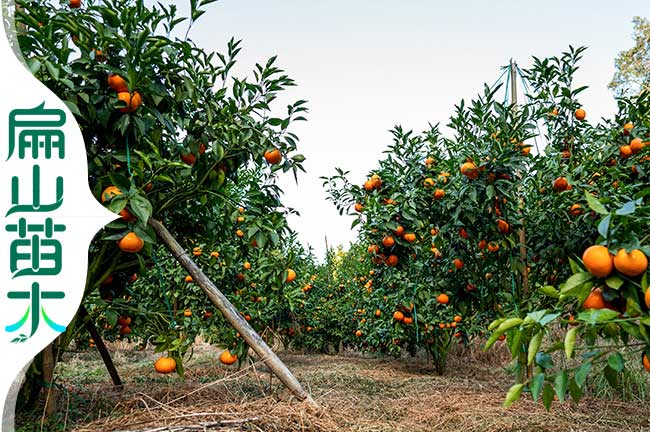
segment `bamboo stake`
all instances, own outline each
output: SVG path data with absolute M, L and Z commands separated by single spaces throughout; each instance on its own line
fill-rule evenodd
M 303 388 L 300 383 L 286 366 L 268 346 L 265 342 L 238 312 L 229 300 L 225 296 L 203 272 L 184 250 L 162 223 L 150 217 L 148 223 L 154 230 L 163 243 L 181 265 L 192 277 L 194 282 L 198 284 L 214 305 L 218 308 L 225 318 L 241 335 L 246 342 L 269 368 L 291 392 L 298 400 L 306 402 L 314 408 L 320 407 Z
M 527 266 L 527 256 L 526 237 L 524 224 L 523 211 L 524 203 L 523 196 L 519 196 L 518 211 L 522 227 L 518 229 L 520 259 L 522 267 L 521 273 L 522 275 L 522 294 L 524 297 L 528 294 L 529 286 L 529 282 Z M 531 376 L 531 370 L 527 365 L 527 354 L 523 346 L 519 351 L 518 359 L 519 371 L 516 378 L 516 383 L 523 383 L 527 377 Z M 515 108 L 517 104 L 517 66 L 515 61 L 511 59 L 510 63 L 511 103 Z
M 522 264 L 522 292 L 524 296 L 528 294 L 529 286 L 529 280 L 527 268 L 527 262 L 526 239 L 525 229 L 523 226 L 523 217 L 521 217 L 522 227 L 518 230 L 520 249 L 520 257 Z M 511 102 L 515 107 L 517 104 L 517 87 L 516 80 L 517 76 L 516 71 L 517 67 L 515 62 L 511 59 L 510 65 L 511 83 Z M 519 201 L 519 211 L 520 217 L 524 206 L 523 197 L 521 197 Z

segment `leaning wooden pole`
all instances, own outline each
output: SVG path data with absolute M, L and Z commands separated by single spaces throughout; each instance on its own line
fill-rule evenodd
M 113 362 L 109 352 L 99 332 L 92 321 L 88 319 L 89 315 L 84 305 L 81 305 L 78 312 L 78 315 L 84 326 L 91 336 L 99 353 L 112 380 L 115 387 L 122 388 L 123 384 L 120 378 L 117 370 Z
M 286 366 L 269 347 L 265 342 L 240 314 L 226 297 L 202 271 L 160 221 L 150 218 L 148 223 L 154 230 L 163 243 L 181 265 L 188 272 L 226 319 L 241 335 L 246 342 L 257 354 L 267 366 L 291 392 L 298 400 L 307 402 L 314 407 L 319 407 L 316 403 L 304 389 L 300 383 Z

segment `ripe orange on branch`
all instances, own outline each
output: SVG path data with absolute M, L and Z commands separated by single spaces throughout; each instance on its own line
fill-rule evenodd
M 409 243 L 413 243 L 416 239 L 416 235 L 413 233 L 406 233 L 403 235 L 403 239 Z
M 590 293 L 585 300 L 582 306 L 586 309 L 599 309 L 608 308 L 609 306 L 603 297 L 601 288 L 594 288 Z
M 643 149 L 645 145 L 643 141 L 639 138 L 635 138 L 630 141 L 630 142 L 629 146 L 633 154 L 637 154 L 638 153 Z
M 576 216 L 577 216 L 583 213 L 583 210 L 581 205 L 579 204 L 575 204 L 571 206 L 569 211 L 571 215 Z
M 279 149 L 276 148 L 272 150 L 268 150 L 264 153 L 264 157 L 267 162 L 272 165 L 278 164 L 280 163 L 282 159 L 282 155 Z
M 461 166 L 460 170 L 463 175 L 470 179 L 474 179 L 478 178 L 479 172 L 479 171 L 476 165 L 472 162 L 466 162 L 461 165 Z
M 395 255 L 391 255 L 387 257 L 385 261 L 386 265 L 393 267 L 397 265 L 399 261 L 399 258 Z
M 586 112 L 584 109 L 580 108 L 575 111 L 575 118 L 580 121 L 584 120 L 586 117 Z
M 128 86 L 126 82 L 120 75 L 116 74 L 109 74 L 107 80 L 109 87 L 118 93 L 124 92 L 128 92 Z
M 129 232 L 118 242 L 118 246 L 121 251 L 132 253 L 136 253 L 140 251 L 144 246 L 144 240 L 140 238 L 137 234 L 133 232 Z
M 628 253 L 623 249 L 619 249 L 613 259 L 613 263 L 617 271 L 623 275 L 632 277 L 640 275 L 646 271 L 648 267 L 648 262 L 647 258 L 643 252 L 637 249 L 635 249 Z
M 176 362 L 173 358 L 169 357 L 161 357 L 155 362 L 154 367 L 157 373 L 166 374 L 174 372 L 176 369 Z
M 582 258 L 586 269 L 595 276 L 600 277 L 606 277 L 610 275 L 614 267 L 613 258 L 609 251 L 605 246 L 599 245 L 593 245 L 586 249 L 583 254 Z
M 497 228 L 500 233 L 505 235 L 510 233 L 510 226 L 508 222 L 503 219 L 498 219 L 497 222 Z
M 632 156 L 633 152 L 633 151 L 630 145 L 624 145 L 620 147 L 619 148 L 619 154 L 621 158 L 625 158 L 624 159 L 629 157 Z
M 237 355 L 231 354 L 230 350 L 226 350 L 221 353 L 221 354 L 219 358 L 222 364 L 226 365 L 230 365 L 234 364 L 237 360 Z
M 560 192 L 561 192 L 565 191 L 569 189 L 569 185 L 567 179 L 564 177 L 559 177 L 554 180 L 554 181 L 552 186 L 555 191 Z
M 125 113 L 130 112 L 134 112 L 140 106 L 142 102 L 142 98 L 140 94 L 136 91 L 130 93 L 127 91 L 117 93 L 118 100 L 125 102 L 127 106 L 119 109 L 121 112 Z
M 189 165 L 193 165 L 196 161 L 196 156 L 192 153 L 188 151 L 188 152 L 183 153 L 182 152 L 180 157 L 183 162 Z
M 449 298 L 447 294 L 443 293 L 437 296 L 437 301 L 440 305 L 441 304 L 445 305 L 449 303 Z
M 382 240 L 382 245 L 383 243 L 384 247 L 388 248 L 392 247 L 395 243 L 395 241 L 393 237 L 391 236 L 385 236 Z
M 382 180 L 379 175 L 375 174 L 371 176 L 370 181 L 373 188 L 374 189 L 380 188 L 382 184 Z
M 122 195 L 122 194 L 121 190 L 117 187 L 112 185 L 107 187 L 103 190 L 100 198 L 102 203 L 106 203 L 105 202 L 110 200 L 114 197 L 118 195 Z

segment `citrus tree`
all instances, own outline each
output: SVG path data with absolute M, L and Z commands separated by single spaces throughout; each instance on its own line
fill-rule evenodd
M 175 6 L 159 3 L 153 6 L 141 0 L 113 0 L 89 2 L 18 1 L 15 14 L 19 44 L 29 70 L 66 104 L 78 122 L 86 144 L 90 188 L 101 203 L 121 217 L 105 227 L 90 246 L 88 275 L 83 305 L 106 331 L 118 329 L 122 336 L 136 335 L 158 345 L 158 351 L 168 351 L 175 364 L 181 362 L 195 335 L 194 322 L 215 313 L 158 246 L 155 233 L 147 223 L 152 216 L 162 221 L 178 240 L 204 264 L 213 267 L 211 275 L 228 286 L 247 283 L 246 293 L 277 313 L 291 298 L 279 288 L 288 280 L 291 243 L 280 239 L 289 233 L 285 218 L 289 210 L 283 208 L 275 181 L 279 172 L 302 170 L 303 156 L 295 153 L 299 138 L 289 130 L 292 122 L 304 119 L 305 101 L 296 101 L 282 114 L 272 105 L 278 94 L 295 82 L 276 66 L 276 57 L 255 66 L 251 77 L 237 78 L 229 74 L 242 47 L 240 41 L 230 40 L 224 53 L 204 51 L 188 38 L 192 26 L 213 0 L 191 1 L 190 17 L 179 17 Z M 67 333 L 59 339 L 59 347 L 64 350 L 79 327 L 70 325 Z M 252 316 L 267 314 L 264 308 L 234 301 Z M 148 316 L 134 314 L 135 302 L 147 298 Z M 247 261 L 254 276 L 236 279 Z M 173 369 L 167 359 L 159 370 Z M 242 356 L 246 350 L 239 344 L 236 352 Z M 238 359 L 234 353 L 227 361 L 231 363 Z M 258 291 L 250 285 L 260 283 Z

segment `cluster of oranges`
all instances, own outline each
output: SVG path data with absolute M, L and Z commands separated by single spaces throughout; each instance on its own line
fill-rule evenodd
M 118 241 L 118 248 L 124 252 L 135 253 L 140 251 L 144 246 L 144 240 L 138 236 L 135 232 L 131 231 Z M 121 189 L 113 185 L 110 185 L 103 190 L 100 197 L 101 202 L 105 204 L 114 198 L 115 196 L 122 195 Z M 127 207 L 125 207 L 118 213 L 124 221 L 130 222 L 136 220 L 136 218 Z
M 125 336 L 131 334 L 132 331 L 130 326 L 133 320 L 129 317 L 124 315 L 118 318 L 117 323 L 120 327 L 119 332 L 120 334 Z
M 126 106 L 118 109 L 124 113 L 130 113 L 136 111 L 142 103 L 142 98 L 138 91 L 130 92 L 127 82 L 120 75 L 111 73 L 107 77 L 108 86 L 117 93 L 118 100 L 125 102 Z
M 636 277 L 641 275 L 648 269 L 648 260 L 644 253 L 639 249 L 635 249 L 628 252 L 624 249 L 619 249 L 615 255 L 611 254 L 606 246 L 598 245 L 593 245 L 585 250 L 582 257 L 584 265 L 588 272 L 599 278 L 608 278 L 615 270 L 620 274 L 627 277 Z M 584 309 L 602 309 L 604 308 L 615 309 L 603 296 L 605 288 L 598 286 L 590 292 L 583 304 Z M 650 308 L 650 288 L 644 294 L 644 301 L 647 307 Z

